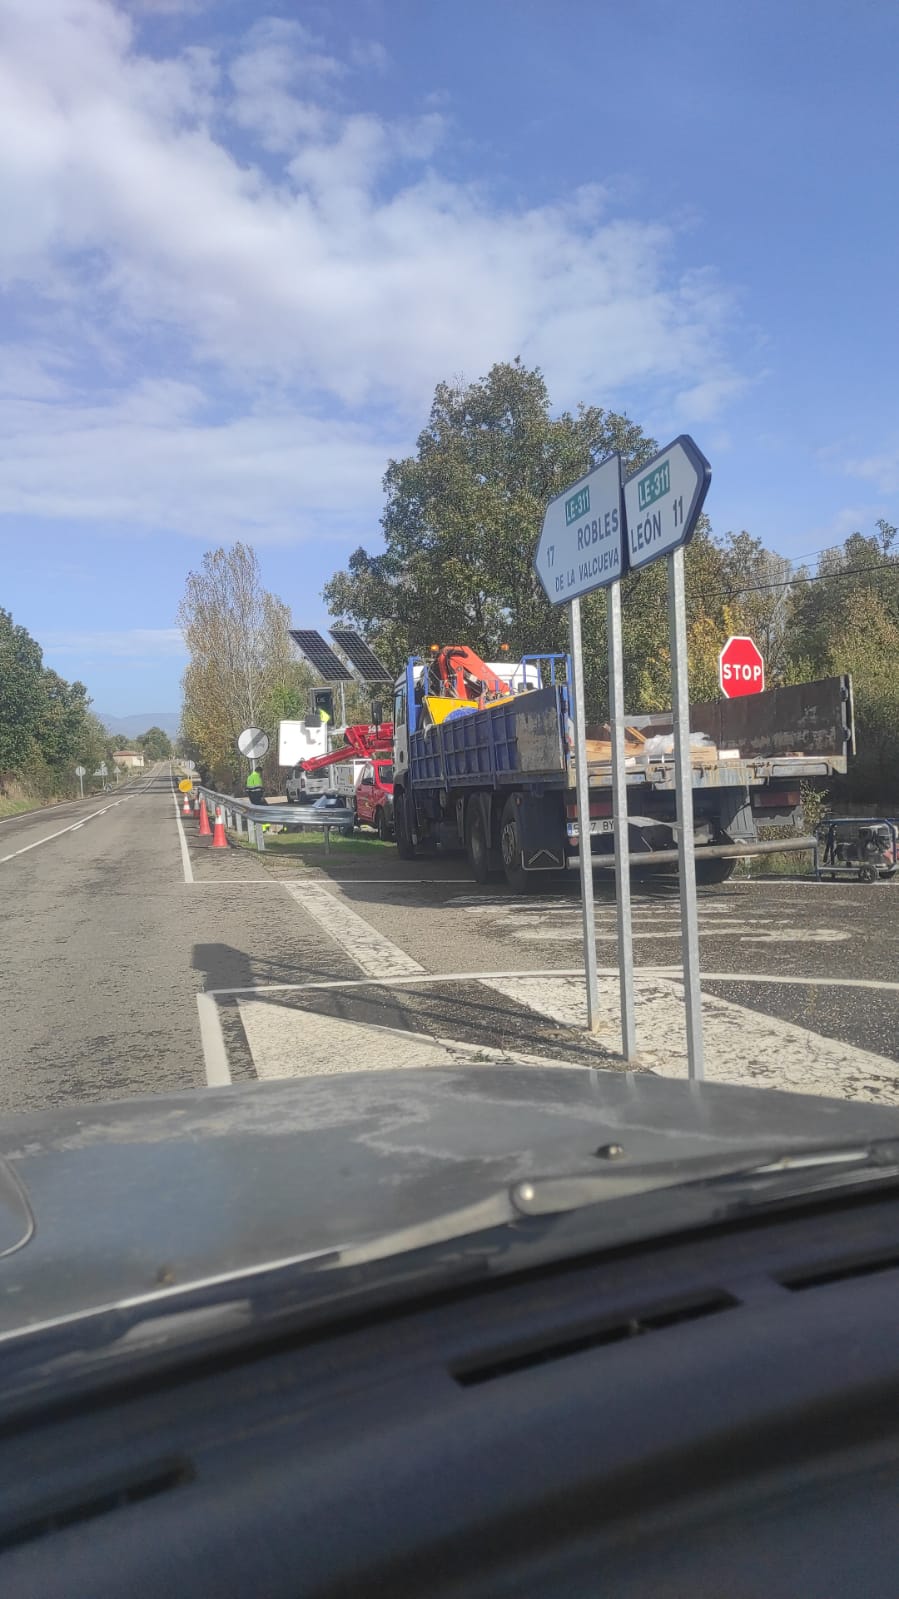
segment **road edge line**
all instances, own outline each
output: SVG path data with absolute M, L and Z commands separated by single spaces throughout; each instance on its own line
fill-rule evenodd
M 189 851 L 178 805 L 177 792 L 174 787 L 174 778 L 173 773 L 171 777 L 173 788 L 173 798 L 177 823 L 178 824 L 183 874 L 185 884 L 194 884 L 194 877 L 190 860 Z

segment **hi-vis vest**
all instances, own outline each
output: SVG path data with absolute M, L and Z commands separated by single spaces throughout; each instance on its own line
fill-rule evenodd
M 262 788 L 262 779 L 261 775 L 258 771 L 254 770 L 249 773 L 246 783 L 247 788 Z

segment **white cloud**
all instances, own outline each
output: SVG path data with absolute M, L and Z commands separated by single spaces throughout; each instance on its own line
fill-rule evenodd
M 134 628 L 122 630 L 79 631 L 45 631 L 42 644 L 45 654 L 57 657 L 75 656 L 86 661 L 101 658 L 156 660 L 162 659 L 185 658 L 187 654 L 181 630 L 177 628 L 156 629 Z
M 156 379 L 100 400 L 75 393 L 65 400 L 0 399 L 0 515 L 58 517 L 113 529 L 166 529 L 208 541 L 242 537 L 257 541 L 344 540 L 375 528 L 381 505 L 380 483 L 388 455 L 399 453 L 401 442 L 354 421 L 331 421 L 288 407 L 271 405 L 222 422 L 209 419 L 206 397 L 196 385 Z
M 875 484 L 881 493 L 895 493 L 899 488 L 899 447 L 856 459 L 851 459 L 843 463 L 843 470 L 849 474 Z
M 733 301 L 709 273 L 678 268 L 679 235 L 666 223 L 613 216 L 605 191 L 592 187 L 545 205 L 498 206 L 486 185 L 446 180 L 439 163 L 453 130 L 444 113 L 388 120 L 350 103 L 359 63 L 379 67 L 379 55 L 351 40 L 341 61 L 297 23 L 266 19 L 227 57 L 194 47 L 163 59 L 145 54 L 127 13 L 104 0 L 4 0 L 0 17 L 0 286 L 40 294 L 43 342 L 55 343 L 60 362 L 42 367 L 48 381 L 67 365 L 98 365 L 111 394 L 86 400 L 73 379 L 56 405 L 22 389 L 12 408 L 1 507 L 201 531 L 237 529 L 281 538 L 316 531 L 323 512 L 336 532 L 377 503 L 388 447 L 408 447 L 439 380 L 462 372 L 474 378 L 515 353 L 544 367 L 555 403 L 651 404 L 708 420 L 720 410 L 743 382 L 726 356 Z M 205 397 L 218 386 L 227 418 L 210 420 Z M 138 361 L 158 382 L 128 381 Z
M 810 530 L 809 537 L 820 541 L 820 548 L 841 544 L 851 533 L 859 531 L 869 535 L 873 532 L 877 520 L 889 514 L 884 504 L 872 504 L 863 505 L 857 504 L 840 508 L 825 522 Z
M 266 150 L 283 153 L 295 150 L 300 139 L 322 135 L 327 121 L 325 110 L 310 97 L 313 91 L 319 92 L 345 71 L 338 60 L 316 50 L 310 35 L 299 23 L 269 18 L 252 27 L 245 47 L 230 64 L 229 76 L 234 92 L 229 111 L 238 125 L 258 135 Z

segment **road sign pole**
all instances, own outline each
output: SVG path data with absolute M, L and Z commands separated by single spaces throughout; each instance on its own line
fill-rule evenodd
M 691 1081 L 704 1079 L 704 1071 L 694 839 L 692 770 L 690 743 L 688 662 L 683 547 L 678 547 L 667 556 L 669 640 L 672 676 L 677 837 L 688 1062 L 688 1074 Z
M 84 799 L 83 798 L 83 776 L 79 770 L 78 776 L 79 780 L 80 794 L 80 798 Z
M 589 784 L 587 764 L 585 705 L 580 600 L 574 598 L 569 605 L 570 629 L 570 644 L 574 697 L 575 756 L 579 854 L 588 1032 L 595 1033 L 599 1026 L 599 1003 L 589 807 Z
M 616 581 L 607 588 L 607 617 L 612 774 L 616 896 L 616 917 L 621 1015 L 622 1049 L 625 1060 L 632 1061 L 637 1053 L 635 1020 L 633 948 L 630 883 L 628 808 L 625 757 L 624 678 L 620 583 Z

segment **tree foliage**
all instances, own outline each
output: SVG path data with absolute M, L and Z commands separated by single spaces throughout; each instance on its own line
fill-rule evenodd
M 516 362 L 495 365 L 483 380 L 440 384 L 414 456 L 389 462 L 384 480 L 383 551 L 357 550 L 323 590 L 332 615 L 359 629 L 394 669 L 408 653 L 425 653 L 431 643 L 467 643 L 486 659 L 496 659 L 504 643 L 512 656 L 567 649 L 567 608 L 550 606 L 533 574 L 532 560 L 547 500 L 616 450 L 630 471 L 645 463 L 657 447 L 636 423 L 611 411 L 585 406 L 553 416 L 543 375 Z M 841 548 L 822 552 L 815 571 L 800 569 L 745 530 L 716 538 L 704 517 L 685 553 L 691 695 L 697 700 L 718 698 L 718 653 L 729 634 L 750 634 L 763 652 L 769 686 L 852 670 L 855 674 L 859 754 L 849 794 L 899 787 L 899 731 L 891 689 L 899 625 L 899 559 L 894 526 L 882 520 L 872 536 L 853 533 Z M 671 703 L 665 562 L 658 562 L 623 579 L 622 594 L 626 708 L 636 714 L 665 708 Z M 582 606 L 588 719 L 604 720 L 608 713 L 605 596 L 588 595 Z
M 168 759 L 172 753 L 172 746 L 171 741 L 163 729 L 153 726 L 135 740 L 136 746 L 143 751 L 146 760 L 155 761 Z
M 654 443 L 625 418 L 590 406 L 553 418 L 543 375 L 516 362 L 496 365 L 480 383 L 439 385 L 415 457 L 390 461 L 384 480 L 386 500 L 382 521 L 386 550 L 374 556 L 360 547 L 324 589 L 330 611 L 360 629 L 396 667 L 405 654 L 426 650 L 431 642 L 464 642 L 491 659 L 505 642 L 513 655 L 565 646 L 565 618 L 549 606 L 532 570 L 532 556 L 547 500 L 615 449 L 636 465 L 653 453 Z
M 307 668 L 295 659 L 289 637 L 290 613 L 285 603 L 262 587 L 257 557 L 250 547 L 240 543 L 205 553 L 200 571 L 189 573 L 178 616 L 190 657 L 183 679 L 182 749 L 189 750 L 199 769 L 218 782 L 237 783 L 245 769 L 235 744 L 242 729 L 257 725 L 269 734 L 271 749 L 267 764 L 270 778 L 277 772 L 277 723 L 283 718 L 305 714 L 312 677 Z
M 554 417 L 543 375 L 517 361 L 494 366 L 482 381 L 439 385 L 415 456 L 389 463 L 384 482 L 386 501 L 381 521 L 386 550 L 374 555 L 360 547 L 324 589 L 331 613 L 361 630 L 395 668 L 406 654 L 425 652 L 431 643 L 465 642 L 488 660 L 498 658 L 500 645 L 508 644 L 511 657 L 568 648 L 567 609 L 551 606 L 533 572 L 533 557 L 547 500 L 616 450 L 631 471 L 654 455 L 657 443 L 626 416 L 587 405 Z M 670 680 L 664 569 L 654 566 L 625 580 L 622 591 L 628 707 L 635 712 L 664 705 Z M 687 554 L 688 585 L 697 604 L 692 655 L 705 683 L 710 678 L 709 623 L 722 617 L 725 579 L 721 554 L 703 522 Z M 604 598 L 589 596 L 582 610 L 589 715 L 606 716 L 608 696 Z M 702 609 L 705 591 L 717 595 L 712 613 Z
M 70 683 L 44 665 L 40 645 L 6 610 L 0 609 L 0 792 L 13 780 L 40 799 L 77 792 L 74 767 L 81 762 L 92 769 L 109 753 L 110 737 L 92 713 L 86 687 L 78 681 Z

